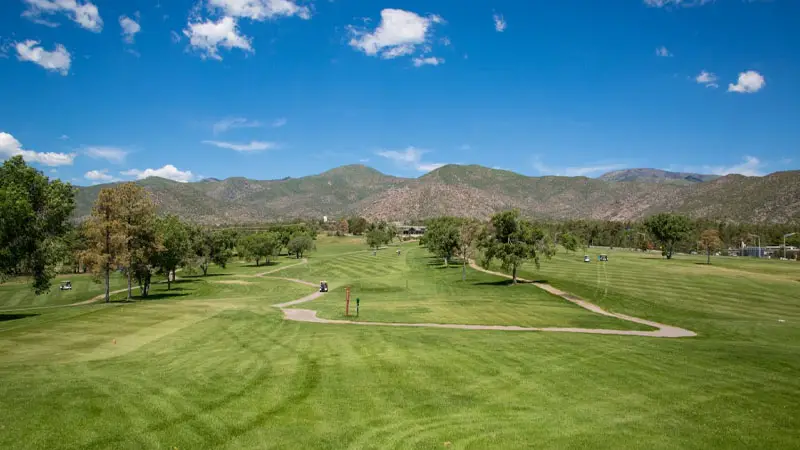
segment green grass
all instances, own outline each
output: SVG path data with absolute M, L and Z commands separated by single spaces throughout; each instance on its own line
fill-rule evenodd
M 104 293 L 104 285 L 95 281 L 91 274 L 71 274 L 57 276 L 53 281 L 51 291 L 43 295 L 36 296 L 30 286 L 29 280 L 24 278 L 18 278 L 0 285 L 0 311 L 5 310 L 25 308 L 37 308 L 45 306 L 58 306 L 83 301 Z M 112 290 L 124 288 L 127 284 L 122 275 L 116 274 L 112 278 Z M 73 289 L 68 291 L 59 290 L 60 282 L 69 279 L 72 283 Z
M 154 285 L 152 300 L 43 310 L 37 316 L 0 321 L 0 448 L 172 449 L 217 448 L 325 449 L 556 448 L 619 449 L 798 448 L 800 444 L 800 304 L 797 293 L 800 267 L 776 261 L 749 261 L 718 258 L 712 268 L 695 264 L 700 259 L 683 256 L 669 262 L 635 253 L 613 252 L 604 272 L 596 262 L 584 264 L 577 255 L 560 254 L 537 271 L 526 268 L 524 275 L 548 281 L 610 309 L 688 328 L 700 333 L 697 338 L 677 339 L 547 333 L 412 329 L 287 322 L 271 304 L 306 296 L 315 289 L 279 280 L 234 276 L 241 270 L 235 264 L 208 277 L 183 277 L 172 293 Z M 508 309 L 515 320 L 534 320 L 547 305 L 532 286 L 483 285 L 461 288 L 459 270 L 428 267 L 424 253 L 406 247 L 401 258 L 386 250 L 375 257 L 351 243 L 321 239 L 308 264 L 276 273 L 317 281 L 324 267 L 333 288 L 385 280 L 390 290 L 364 294 L 366 310 L 386 318 L 414 319 L 434 312 L 402 312 L 418 298 L 391 291 L 404 276 L 423 285 L 408 292 L 434 293 L 435 312 L 450 320 L 503 320 L 501 316 L 449 301 L 455 297 L 493 291 L 492 310 Z M 555 321 L 575 319 L 554 306 L 546 315 Z M 326 299 L 305 305 L 324 309 L 335 300 L 331 292 Z M 253 284 L 220 284 L 235 279 Z

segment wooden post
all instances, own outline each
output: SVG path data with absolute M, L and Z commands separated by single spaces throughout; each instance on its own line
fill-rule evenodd
M 350 296 L 350 289 L 348 286 L 346 289 L 346 311 L 345 315 L 348 316 L 349 316 L 349 312 Z

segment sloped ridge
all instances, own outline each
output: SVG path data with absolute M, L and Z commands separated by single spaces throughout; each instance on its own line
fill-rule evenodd
M 725 176 L 713 179 L 701 174 L 671 173 L 675 176 L 700 177 L 700 182 L 679 179 L 675 182 L 626 181 L 554 176 L 532 177 L 509 171 L 473 165 L 447 165 L 415 179 L 387 175 L 364 165 L 347 165 L 310 176 L 277 180 L 255 180 L 239 177 L 222 180 L 181 183 L 152 177 L 138 182 L 151 192 L 161 212 L 174 213 L 186 219 L 206 223 L 257 222 L 304 218 L 338 217 L 346 215 L 361 215 L 370 219 L 399 220 L 423 219 L 445 214 L 450 215 L 483 218 L 503 209 L 519 208 L 525 215 L 550 219 L 586 219 L 633 220 L 664 211 L 680 212 L 690 216 L 741 221 L 784 222 L 800 219 L 800 171 L 779 172 L 763 177 Z M 76 217 L 87 217 L 102 185 L 78 188 Z M 648 174 L 656 169 L 632 169 L 608 173 L 606 178 L 627 179 L 625 173 Z

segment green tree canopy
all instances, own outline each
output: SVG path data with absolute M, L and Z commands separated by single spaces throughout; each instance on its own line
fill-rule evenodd
M 675 245 L 685 238 L 686 234 L 692 230 L 692 226 L 690 220 L 685 216 L 667 213 L 662 213 L 650 217 L 644 222 L 647 228 L 651 237 L 652 237 L 663 246 L 663 253 L 668 259 L 672 258 Z
M 162 245 L 160 250 L 155 256 L 155 262 L 162 272 L 167 273 L 168 289 L 171 289 L 171 282 L 174 278 L 177 267 L 187 262 L 191 255 L 190 234 L 188 225 L 184 224 L 177 216 L 170 215 L 160 218 L 157 222 L 157 229 L 160 236 Z
M 424 242 L 429 251 L 438 257 L 443 258 L 446 266 L 459 248 L 460 239 L 459 232 L 462 220 L 452 217 L 442 217 L 429 220 L 424 236 Z
M 212 262 L 224 269 L 232 254 L 233 245 L 232 236 L 222 231 L 213 231 L 207 228 L 200 226 L 196 226 L 191 228 L 191 251 L 193 255 L 193 266 L 199 268 L 206 277 L 209 266 Z
M 71 185 L 57 180 L 50 180 L 40 172 L 28 166 L 21 156 L 15 156 L 4 162 L 0 169 L 0 281 L 4 281 L 7 277 L 23 274 L 29 274 L 33 277 L 32 287 L 37 295 L 48 291 L 55 273 L 54 266 L 58 259 L 56 255 L 59 247 L 58 243 L 69 229 L 68 219 L 74 208 L 74 191 Z
M 578 238 L 574 234 L 567 232 L 561 234 L 560 238 L 561 244 L 565 249 L 566 251 L 571 252 L 576 252 L 580 245 Z
M 282 240 L 286 233 L 280 232 L 268 232 L 270 231 L 251 234 L 239 240 L 239 254 L 249 261 L 255 261 L 257 267 L 261 260 L 265 260 L 268 265 L 271 258 L 278 254 L 279 250 L 283 245 Z M 287 246 L 291 238 L 286 241 Z
M 503 269 L 512 271 L 512 282 L 517 283 L 517 270 L 525 261 L 533 260 L 538 268 L 542 257 L 549 258 L 554 254 L 554 246 L 543 230 L 534 226 L 529 222 L 520 218 L 519 211 L 513 210 L 499 213 L 493 216 L 489 226 L 480 239 L 479 246 L 484 252 L 483 265 L 488 266 L 493 259 L 498 259 Z
M 304 253 L 308 251 L 313 250 L 315 247 L 312 237 L 302 233 L 295 235 L 289 242 L 287 247 L 290 253 L 295 255 L 298 259 L 303 257 Z

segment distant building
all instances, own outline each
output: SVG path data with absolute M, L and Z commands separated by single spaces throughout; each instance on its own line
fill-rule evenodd
M 323 216 L 323 223 L 327 223 L 328 222 L 328 218 L 327 216 Z

